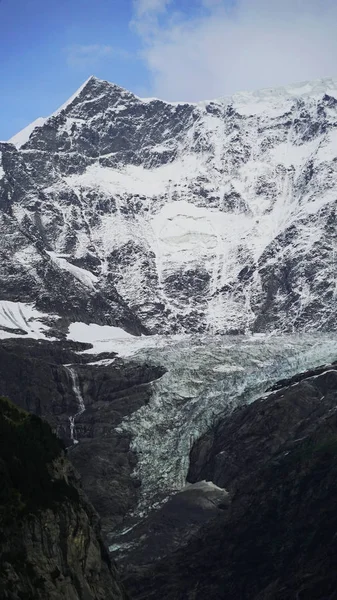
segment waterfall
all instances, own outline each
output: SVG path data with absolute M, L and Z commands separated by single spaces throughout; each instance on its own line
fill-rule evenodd
M 72 387 L 78 404 L 78 408 L 77 412 L 73 415 L 69 417 L 70 427 L 70 436 L 73 444 L 77 444 L 78 442 L 76 435 L 75 419 L 81 415 L 85 410 L 85 406 L 82 394 L 80 389 L 78 376 L 75 370 L 69 366 L 65 366 L 66 370 L 69 372 L 72 382 Z

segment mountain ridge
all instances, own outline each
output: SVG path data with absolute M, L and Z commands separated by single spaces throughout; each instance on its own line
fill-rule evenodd
M 143 102 L 153 102 L 157 101 L 170 105 L 176 105 L 183 104 L 202 107 L 210 103 L 230 104 L 240 99 L 258 98 L 262 96 L 269 97 L 285 95 L 292 97 L 307 96 L 318 94 L 327 93 L 332 90 L 337 93 L 337 77 L 326 77 L 308 81 L 295 82 L 294 84 L 288 86 L 268 87 L 249 91 L 243 90 L 230 95 L 222 96 L 215 99 L 202 100 L 194 102 L 188 101 L 169 101 L 156 97 L 141 97 L 114 83 L 104 79 L 91 75 L 76 91 L 73 95 L 69 98 L 57 109 L 47 117 L 38 117 L 24 128 L 9 138 L 8 143 L 12 143 L 16 146 L 16 139 L 22 133 L 33 126 L 41 126 L 42 122 L 60 113 L 68 107 L 87 86 L 91 82 L 103 83 L 118 89 L 122 92 L 126 92 L 133 95 L 137 99 Z M 19 142 L 20 146 L 24 144 Z M 29 135 L 32 131 L 31 129 Z

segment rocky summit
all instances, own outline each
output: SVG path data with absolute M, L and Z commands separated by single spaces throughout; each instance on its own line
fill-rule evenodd
M 141 99 L 116 85 L 92 77 L 50 118 L 40 119 L 0 148 L 0 274 L 1 300 L 26 302 L 45 315 L 53 334 L 63 335 L 71 321 L 119 326 L 133 334 L 189 332 L 230 333 L 334 329 L 336 325 L 336 259 L 337 80 L 325 79 L 287 88 L 237 94 L 229 98 L 195 104 L 166 102 L 156 99 Z M 14 323 L 2 323 L 5 328 L 19 329 Z

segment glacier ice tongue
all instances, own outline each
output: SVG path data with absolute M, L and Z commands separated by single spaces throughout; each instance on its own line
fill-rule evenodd
M 189 453 L 194 441 L 209 429 L 220 417 L 228 414 L 241 404 L 254 401 L 272 384 L 279 380 L 320 364 L 328 363 L 337 358 L 337 335 L 319 334 L 278 336 L 191 336 L 166 339 L 166 344 L 141 349 L 133 356 L 133 360 L 158 363 L 167 367 L 167 372 L 157 381 L 153 383 L 153 393 L 149 404 L 126 418 L 118 430 L 131 432 L 133 438 L 132 447 L 138 455 L 137 475 L 142 481 L 140 502 L 135 515 L 143 514 L 171 493 L 184 487 L 189 464 Z

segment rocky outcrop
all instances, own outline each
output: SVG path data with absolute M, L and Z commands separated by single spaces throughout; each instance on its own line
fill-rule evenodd
M 65 441 L 69 438 L 69 415 L 76 413 L 77 401 L 72 389 L 69 374 L 62 364 L 80 361 L 74 349 L 85 349 L 85 346 L 75 345 L 65 343 L 43 342 L 27 339 L 18 340 L 9 339 L 0 341 L 0 389 L 2 394 L 12 399 L 15 404 L 24 409 L 48 420 L 50 424 Z
M 69 449 L 69 455 L 73 463 L 81 474 L 84 488 L 102 518 L 105 531 L 111 530 L 113 526 L 120 523 L 127 512 L 136 507 L 141 480 L 133 474 L 137 463 L 137 455 L 130 447 L 132 438 L 131 433 L 126 433 L 118 428 L 124 418 L 148 403 L 152 394 L 152 382 L 161 377 L 165 371 L 164 367 L 117 359 L 110 365 L 106 366 L 102 365 L 98 366 L 91 365 L 81 366 L 77 369 L 86 409 L 76 421 L 76 431 L 79 444 L 72 445 Z
M 202 481 L 191 485 L 187 485 L 180 491 L 171 495 L 162 505 L 151 511 L 143 519 L 134 518 L 134 522 L 130 524 L 120 533 L 113 532 L 110 538 L 113 543 L 108 547 L 118 563 L 119 572 L 127 579 L 129 574 L 169 557 L 176 551 L 186 547 L 192 538 L 209 522 L 228 509 L 230 502 L 229 494 L 223 489 L 216 486 L 211 482 Z
M 247 406 L 238 408 L 229 419 L 219 423 L 195 443 L 190 454 L 190 466 L 187 478 L 191 483 L 206 478 L 233 493 L 240 486 L 250 470 L 257 470 L 273 455 L 278 453 L 286 445 L 305 438 L 316 428 L 318 423 L 336 408 L 337 380 L 337 363 L 329 368 L 324 366 L 282 381 L 272 387 L 265 397 Z
M 126 595 L 102 541 L 98 516 L 84 495 L 78 477 L 66 457 L 62 445 L 46 423 L 16 407 L 7 400 L 0 398 L 0 521 L 1 532 L 0 549 L 0 596 L 5 600 L 126 600 Z
M 335 510 L 336 485 L 337 419 L 336 405 L 337 395 L 337 365 L 329 365 L 284 382 L 274 391 L 249 406 L 239 408 L 196 444 L 191 453 L 190 481 L 207 476 L 229 490 L 231 500 L 228 508 L 206 525 L 184 549 L 151 566 L 143 566 L 128 573 L 126 577 L 132 597 L 141 600 L 161 597 L 166 600 L 201 600 L 206 597 L 212 599 L 274 600 L 323 599 L 334 598 L 337 580 L 334 564 L 337 550 L 335 533 L 337 525 Z

